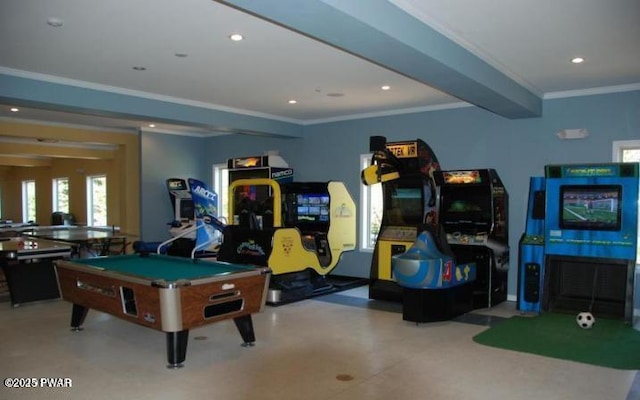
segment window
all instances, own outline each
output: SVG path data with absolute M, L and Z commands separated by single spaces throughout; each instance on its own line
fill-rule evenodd
M 87 176 L 87 226 L 107 226 L 107 184 L 106 175 Z
M 640 162 L 640 140 L 628 140 L 624 141 L 613 141 L 613 155 L 612 157 L 614 162 Z M 637 253 L 636 264 L 640 264 L 640 232 L 638 233 L 637 246 L 638 244 Z
M 34 180 L 28 180 L 22 182 L 22 214 L 23 222 L 27 222 L 31 221 L 36 222 L 36 184 Z
M 224 224 L 229 224 L 228 207 L 228 199 L 229 177 L 227 163 L 223 164 L 215 164 L 213 167 L 213 186 L 214 190 L 218 196 L 218 216 Z
M 53 201 L 52 208 L 53 212 L 58 211 L 66 213 L 69 213 L 69 182 L 68 178 L 54 178 L 52 184 L 52 199 Z
M 624 141 L 613 141 L 613 162 L 640 162 L 640 140 L 628 140 Z
M 369 186 L 361 184 L 361 201 L 360 208 L 361 212 L 360 219 L 361 223 L 360 242 L 360 250 L 367 250 L 369 251 L 374 249 L 378 234 L 381 226 L 383 206 L 382 185 L 380 184 Z M 360 156 L 360 170 L 363 170 L 371 165 L 372 154 L 364 154 Z

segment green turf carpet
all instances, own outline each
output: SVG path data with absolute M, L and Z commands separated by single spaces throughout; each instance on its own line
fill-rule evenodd
M 474 341 L 483 345 L 512 350 L 618 369 L 635 370 L 640 369 L 640 332 L 636 330 L 621 320 L 603 319 L 596 316 L 596 324 L 590 329 L 582 329 L 575 322 L 575 315 L 552 313 L 544 313 L 538 316 L 532 317 L 515 316 L 499 323 L 474 337 Z

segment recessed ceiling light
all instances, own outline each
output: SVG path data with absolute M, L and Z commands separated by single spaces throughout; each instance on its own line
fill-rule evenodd
M 344 93 L 336 92 L 330 92 L 332 93 L 327 93 L 327 96 L 330 97 L 343 97 L 344 95 Z
M 233 41 L 242 41 L 244 39 L 243 35 L 236 33 L 234 34 L 232 34 L 228 37 Z
M 18 108 L 14 107 L 10 108 L 10 111 L 13 112 L 18 112 L 19 110 Z
M 155 128 L 157 126 L 154 124 L 149 124 L 148 126 L 151 128 Z
M 135 66 L 131 68 L 135 69 L 133 70 L 140 71 L 144 71 L 148 68 L 141 66 Z
M 47 19 L 47 24 L 53 27 L 59 27 L 63 25 L 63 21 L 61 19 L 53 17 L 51 17 Z
M 175 53 L 175 56 L 179 58 L 184 58 L 188 57 L 188 54 L 186 53 Z
M 392 88 L 388 85 L 383 85 L 382 87 L 381 85 L 381 90 L 387 91 L 385 90 L 389 90 Z
M 293 100 L 289 100 L 288 103 L 291 104 L 296 104 L 297 102 L 297 100 L 291 99 Z
M 584 58 L 580 57 L 576 57 L 572 59 L 571 58 L 571 62 L 575 64 L 579 64 L 584 62 L 585 61 Z

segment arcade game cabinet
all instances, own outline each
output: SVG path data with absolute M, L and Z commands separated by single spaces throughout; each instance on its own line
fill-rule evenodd
M 517 309 L 523 312 L 539 313 L 541 309 L 541 299 L 544 271 L 544 230 L 545 208 L 545 177 L 531 177 L 530 181 L 527 214 L 525 230 L 519 242 L 518 268 Z
M 428 145 L 420 139 L 398 142 L 386 142 L 386 138 L 379 136 L 370 137 L 370 149 L 373 153 L 371 166 L 363 170 L 361 174 L 362 181 L 364 185 L 382 184 L 383 200 L 383 216 L 373 255 L 370 275 L 369 298 L 382 300 L 401 301 L 403 291 L 394 278 L 392 272 L 392 257 L 406 252 L 414 243 L 425 223 L 433 223 L 437 221 L 435 204 L 436 204 L 433 174 L 440 168 L 436 156 Z
M 544 230 L 545 256 L 542 295 L 542 310 L 560 312 L 579 312 L 588 311 L 598 316 L 621 319 L 628 323 L 633 324 L 635 264 L 637 255 L 639 176 L 639 163 L 610 163 L 589 165 L 549 165 L 545 166 L 546 192 L 545 226 Z
M 199 258 L 215 257 L 217 250 L 217 246 L 221 240 L 221 233 L 225 226 L 217 217 L 217 194 L 209 189 L 205 183 L 192 178 L 185 180 L 181 178 L 171 178 L 166 181 L 171 201 L 174 211 L 174 219 L 170 224 L 171 238 L 162 242 L 150 242 L 136 241 L 133 245 L 134 251 L 141 253 L 160 253 L 182 257 Z
M 335 267 L 344 251 L 354 250 L 356 241 L 355 233 L 356 219 L 355 204 L 342 182 L 291 182 L 292 170 L 288 172 L 273 171 L 280 180 L 265 178 L 235 179 L 229 185 L 229 214 L 234 223 L 224 229 L 224 239 L 217 260 L 268 266 L 272 271 L 267 302 L 272 305 L 291 302 L 333 290 L 325 278 Z M 251 174 L 245 170 L 245 176 Z
M 192 195 L 195 208 L 196 240 L 195 246 L 191 254 L 191 258 L 207 258 L 216 256 L 222 239 L 222 233 L 226 225 L 217 218 L 218 210 L 218 197 L 216 193 L 208 188 L 204 182 L 189 177 L 188 182 Z
M 446 320 L 468 312 L 473 309 L 473 285 L 476 275 L 476 264 L 457 264 L 454 256 L 445 241 L 437 240 L 437 231 L 440 225 L 429 225 L 420 234 L 410 249 L 403 253 L 392 257 L 392 261 L 394 276 L 399 285 L 403 287 L 403 320 L 419 323 Z
M 188 257 L 193 249 L 196 241 L 195 224 L 195 208 L 190 189 L 187 180 L 180 178 L 170 178 L 166 180 L 166 184 L 174 213 L 173 221 L 169 223 L 171 237 L 175 238 L 167 248 L 167 254 L 177 256 Z
M 280 184 L 292 182 L 294 177 L 294 171 L 283 158 L 277 155 L 259 156 L 241 157 L 228 160 L 229 178 L 230 185 L 240 180 L 267 179 L 262 184 L 256 185 L 234 185 L 234 190 L 230 192 L 229 200 L 234 210 L 234 214 L 229 214 L 232 224 L 250 227 L 254 229 L 273 228 L 273 190 L 268 181 Z
M 474 283 L 473 303 L 474 309 L 491 307 L 506 300 L 507 296 L 507 284 L 509 261 L 508 232 L 508 194 L 496 171 L 492 169 L 475 170 L 435 171 L 434 178 L 437 186 L 438 210 L 439 222 L 444 228 L 448 242 L 458 263 L 476 263 L 476 279 Z

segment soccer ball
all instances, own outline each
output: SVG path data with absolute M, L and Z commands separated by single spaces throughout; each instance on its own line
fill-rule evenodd
M 589 312 L 581 312 L 576 316 L 576 321 L 579 326 L 584 329 L 588 329 L 592 328 L 595 323 L 595 319 L 593 315 Z

